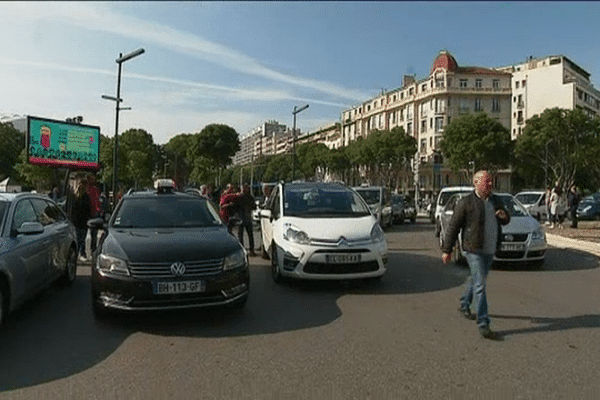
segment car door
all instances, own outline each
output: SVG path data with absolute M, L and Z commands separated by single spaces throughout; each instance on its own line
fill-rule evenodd
M 273 225 L 274 221 L 278 218 L 279 214 L 279 199 L 280 195 L 279 191 L 279 187 L 275 187 L 271 195 L 267 201 L 266 206 L 264 210 L 268 211 L 267 213 L 261 212 L 261 235 L 263 247 L 267 252 L 273 240 Z
M 14 205 L 11 224 L 10 235 L 11 241 L 10 262 L 10 266 L 16 273 L 23 274 L 23 294 L 27 297 L 38 289 L 43 284 L 48 272 L 48 250 L 51 240 L 46 234 L 46 229 L 44 232 L 27 234 L 18 232 L 18 229 L 22 227 L 24 223 L 39 223 L 37 215 L 30 200 L 26 198 L 18 200 Z

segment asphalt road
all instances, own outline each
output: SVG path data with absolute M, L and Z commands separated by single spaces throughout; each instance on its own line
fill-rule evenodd
M 464 399 L 469 398 L 552 399 L 599 398 L 600 323 L 599 304 L 600 271 L 598 258 L 579 251 L 551 248 L 544 269 L 501 268 L 492 270 L 487 286 L 493 327 L 503 338 L 493 342 L 479 337 L 475 323 L 462 318 L 457 310 L 461 287 L 468 273 L 465 268 L 453 265 L 443 267 L 432 225 L 421 219 L 414 225 L 395 226 L 387 232 L 390 254 L 388 272 L 380 284 L 323 283 L 276 285 L 270 279 L 267 260 L 251 258 L 251 295 L 244 311 L 211 311 L 141 315 L 96 321 L 91 313 L 89 267 L 80 268 L 77 282 L 72 289 L 53 288 L 8 318 L 7 324 L 0 330 L 0 399 L 321 399 Z

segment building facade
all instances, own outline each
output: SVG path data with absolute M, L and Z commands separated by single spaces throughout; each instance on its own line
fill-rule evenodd
M 271 121 L 265 122 L 244 135 L 240 137 L 240 150 L 233 156 L 233 165 L 243 165 L 251 163 L 255 159 L 263 155 L 269 155 L 282 154 L 291 151 L 292 141 L 291 129 L 276 121 Z

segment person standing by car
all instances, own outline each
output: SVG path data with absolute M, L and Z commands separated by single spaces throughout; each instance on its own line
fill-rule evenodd
M 77 244 L 79 255 L 79 260 L 85 263 L 88 259 L 86 255 L 85 239 L 86 237 L 88 228 L 87 223 L 92 214 L 92 203 L 88 193 L 87 180 L 83 177 L 79 177 L 75 182 L 75 187 L 73 192 L 69 199 L 70 203 L 68 207 L 70 214 L 71 220 L 76 229 Z
M 550 210 L 552 217 L 552 221 L 550 228 L 552 229 L 556 227 L 559 229 L 563 229 L 564 215 L 566 212 L 566 200 L 563 194 L 562 188 L 558 184 L 554 189 L 550 198 Z
M 256 206 L 256 202 L 250 191 L 250 185 L 244 184 L 242 188 L 242 195 L 239 200 L 238 205 L 238 210 L 241 221 L 238 232 L 238 237 L 241 244 L 244 245 L 244 230 L 247 232 L 250 250 L 249 253 L 250 256 L 256 256 L 254 249 L 253 224 L 252 213 Z
M 100 190 L 96 183 L 96 177 L 94 173 L 93 173 L 88 176 L 87 184 L 88 186 L 87 192 L 90 198 L 91 204 L 91 218 L 103 217 L 103 210 L 101 201 L 100 196 Z M 96 250 L 98 237 L 98 229 L 90 229 L 90 248 L 92 253 Z
M 221 196 L 219 204 L 220 208 L 220 215 L 223 220 L 227 226 L 230 233 L 231 233 L 236 221 L 233 217 L 238 211 L 239 199 L 242 197 L 243 193 L 237 191 L 236 186 L 232 184 L 228 184 L 226 189 Z
M 487 171 L 481 170 L 474 175 L 473 182 L 475 190 L 459 201 L 452 216 L 444 242 L 442 259 L 444 264 L 448 264 L 451 259 L 451 253 L 461 231 L 463 251 L 469 265 L 471 274 L 466 284 L 465 290 L 460 299 L 460 313 L 468 319 L 476 319 L 480 334 L 485 338 L 493 339 L 497 336 L 489 327 L 490 323 L 486 293 L 486 280 L 496 251 L 501 240 L 501 226 L 510 223 L 510 217 L 504 208 L 500 199 L 492 194 L 492 179 Z M 474 301 L 477 313 L 476 317 L 471 314 L 470 308 Z
M 576 229 L 578 225 L 577 210 L 579 204 L 581 199 L 580 195 L 574 183 L 569 190 L 568 197 L 568 203 L 569 211 L 571 222 L 571 227 Z

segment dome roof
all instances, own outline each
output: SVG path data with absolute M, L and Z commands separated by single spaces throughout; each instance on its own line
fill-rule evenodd
M 446 50 L 442 50 L 438 55 L 434 61 L 431 69 L 430 74 L 434 72 L 438 68 L 444 68 L 445 70 L 454 72 L 458 69 L 458 65 L 456 61 L 452 55 Z

